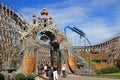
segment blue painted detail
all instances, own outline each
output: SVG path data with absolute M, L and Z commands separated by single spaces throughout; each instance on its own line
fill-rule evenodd
M 86 38 L 86 34 L 81 30 L 80 30 L 76 27 L 75 26 L 71 27 L 72 26 L 67 26 L 64 28 L 64 32 L 66 36 L 66 30 L 67 28 L 73 31 L 86 39 L 89 44 L 91 46 L 92 46 L 89 40 L 87 39 L 89 38 Z
M 79 31 L 80 34 L 84 37 L 85 37 L 85 33 L 77 28 L 78 27 L 72 27 L 76 30 Z
M 66 30 L 67 28 L 70 29 L 80 35 L 80 36 L 85 37 L 85 33 L 77 28 L 76 27 L 66 26 L 64 29 L 65 34 L 66 34 Z

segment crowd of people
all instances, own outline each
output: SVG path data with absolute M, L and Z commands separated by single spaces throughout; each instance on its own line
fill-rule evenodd
M 52 67 L 50 63 L 48 63 L 44 64 L 42 63 L 38 65 L 38 74 L 39 76 L 49 80 L 58 80 L 59 76 L 58 78 L 58 67 L 56 63 L 55 64 L 54 62 Z M 63 78 L 64 77 L 66 77 L 66 65 L 65 62 L 62 66 L 61 70 Z

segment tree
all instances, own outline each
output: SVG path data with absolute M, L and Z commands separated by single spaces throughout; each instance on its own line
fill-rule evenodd
M 120 70 L 120 59 L 119 57 L 116 61 L 116 68 L 117 66 Z

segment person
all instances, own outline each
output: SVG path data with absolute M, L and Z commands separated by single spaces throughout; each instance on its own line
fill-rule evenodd
M 38 65 L 38 75 L 41 75 L 42 73 L 43 68 L 43 64 L 42 63 Z
M 47 69 L 47 64 L 44 64 L 44 70 L 47 77 L 47 71 L 48 67 Z
M 40 74 L 40 65 L 38 63 L 37 67 L 38 71 L 38 77 Z
M 66 77 L 66 65 L 64 61 L 64 64 L 62 66 L 62 76 L 65 77 Z
M 39 71 L 40 69 L 40 73 L 41 75 L 44 69 L 43 63 L 41 63 L 40 66 Z
M 49 78 L 49 66 L 50 65 L 46 64 L 47 69 L 45 70 L 47 78 L 48 76 Z
M 58 80 L 58 74 L 57 69 L 58 67 L 56 63 L 54 63 L 53 66 L 53 80 Z
M 49 77 L 51 77 L 51 65 L 48 61 L 47 66 L 47 74 L 45 74 Z
M 53 67 L 51 65 L 50 72 L 50 79 L 53 80 Z
M 3 61 L 2 63 L 2 57 L 0 55 L 0 71 L 2 71 L 2 65 Z
M 42 78 L 45 78 L 42 80 L 48 80 L 49 79 L 46 75 L 46 73 L 47 72 L 43 71 Z

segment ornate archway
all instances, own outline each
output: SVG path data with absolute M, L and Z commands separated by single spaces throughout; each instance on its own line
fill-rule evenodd
M 12 54 L 19 53 L 18 56 L 22 55 L 23 57 L 22 56 L 23 60 L 25 57 L 25 61 L 24 59 L 23 62 L 21 66 L 18 70 L 18 72 L 22 72 L 27 71 L 25 67 L 26 66 L 28 65 L 25 65 L 31 62 L 25 62 L 29 60 L 27 60 L 27 55 L 29 59 L 36 59 L 34 60 L 33 61 L 35 65 L 33 66 L 37 66 L 37 65 L 42 63 L 44 64 L 51 63 L 49 64 L 53 65 L 53 63 L 57 63 L 58 65 L 59 71 L 60 73 L 61 65 L 61 56 L 62 58 L 60 51 L 60 47 L 59 47 L 61 42 L 62 42 L 64 38 L 65 40 L 63 33 L 62 33 L 55 28 L 55 23 L 54 23 L 52 18 L 47 16 L 48 14 L 47 10 L 45 9 L 44 8 L 41 12 L 41 18 L 36 19 L 36 15 L 33 15 L 33 22 L 31 23 L 29 22 L 24 24 L 28 24 L 28 26 L 26 25 L 22 26 L 25 27 L 19 31 L 16 31 L 20 34 L 20 38 L 17 40 L 18 42 L 14 48 L 17 52 L 13 52 Z M 46 43 L 48 44 L 45 44 Z M 32 57 L 29 57 L 30 56 Z

